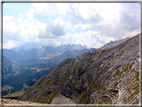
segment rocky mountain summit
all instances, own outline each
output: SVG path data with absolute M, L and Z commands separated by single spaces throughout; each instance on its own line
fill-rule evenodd
M 31 101 L 41 103 L 46 103 L 50 104 L 51 103 L 53 99 L 55 99 L 57 92 L 59 95 L 59 93 L 66 97 L 66 98 L 70 98 L 74 103 L 79 104 L 139 104 L 140 93 L 139 90 L 139 57 L 139 34 L 131 38 L 121 41 L 112 45 L 97 49 L 84 53 L 76 58 L 69 58 L 63 61 L 56 66 L 52 69 L 45 75 L 43 76 L 31 87 L 18 99 L 22 100 Z

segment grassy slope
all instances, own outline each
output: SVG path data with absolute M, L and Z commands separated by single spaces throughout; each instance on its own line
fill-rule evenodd
M 8 94 L 2 97 L 18 97 L 22 95 L 22 93 L 23 95 L 25 91 L 24 90 L 20 90 L 20 91 L 14 93 Z

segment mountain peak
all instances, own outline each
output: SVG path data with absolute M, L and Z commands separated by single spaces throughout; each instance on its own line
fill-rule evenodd
M 127 39 L 130 37 L 127 37 L 127 38 L 114 41 L 111 40 L 111 41 L 107 43 L 102 47 L 105 47 L 113 44 Z

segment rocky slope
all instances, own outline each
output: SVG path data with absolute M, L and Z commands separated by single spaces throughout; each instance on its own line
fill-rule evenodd
M 140 97 L 139 88 L 139 35 L 136 35 L 136 36 L 106 47 L 90 51 L 83 54 L 76 58 L 69 58 L 63 61 L 56 66 L 52 69 L 45 75 L 39 79 L 36 83 L 25 92 L 19 99 L 42 103 L 51 103 L 52 101 L 55 97 L 58 92 L 67 98 L 70 98 L 74 103 L 78 104 L 82 103 L 83 104 L 87 104 L 91 103 L 96 104 L 138 104 L 139 102 L 139 95 Z

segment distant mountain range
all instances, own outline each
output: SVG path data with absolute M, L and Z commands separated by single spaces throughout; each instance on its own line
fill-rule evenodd
M 82 50 L 80 49 L 85 49 L 88 47 L 84 46 L 79 45 L 81 44 L 76 45 L 78 44 L 74 44 L 70 45 L 72 44 L 65 45 L 61 45 L 56 47 L 54 46 L 44 46 L 42 42 L 38 43 L 34 42 L 28 42 L 24 44 L 13 48 L 10 50 L 14 50 L 18 52 L 18 51 L 23 50 L 29 50 L 34 48 L 38 50 L 43 47 L 45 48 L 46 47 L 48 49 L 53 49 L 54 47 L 54 50 L 61 52 L 63 52 L 63 49 L 65 51 L 66 50 L 75 49 Z M 121 40 L 111 41 L 110 42 L 105 44 L 103 47 L 108 46 L 120 41 L 125 40 L 123 39 L 119 39 Z M 126 39 L 130 38 L 128 37 L 126 38 L 124 39 Z
M 37 47 L 36 43 L 30 43 L 30 42 L 26 44 L 18 47 L 17 48 L 9 49 L 3 49 L 3 55 L 4 55 L 16 62 L 17 62 L 23 65 L 33 65 L 34 63 L 38 63 L 40 62 L 41 64 L 41 60 L 39 62 L 39 59 L 49 59 L 56 57 L 54 56 L 58 56 L 60 55 L 64 52 L 70 50 L 77 49 L 75 50 L 80 50 L 87 49 L 87 47 L 85 46 L 78 45 L 74 44 L 70 45 L 71 44 L 66 45 L 62 45 L 57 47 L 45 46 L 40 47 L 42 48 Z M 126 39 L 121 39 L 121 40 L 114 41 L 110 41 L 110 42 L 105 44 L 103 47 L 105 47 L 121 41 Z M 74 50 L 74 54 L 76 54 L 75 52 Z M 129 38 L 125 38 L 127 39 Z M 24 48 L 25 47 L 27 48 Z
M 42 59 L 42 62 L 45 62 L 41 64 L 45 66 L 47 65 L 51 67 L 52 68 L 64 60 L 68 58 L 75 58 L 82 54 L 83 53 L 87 52 L 88 51 L 95 49 L 93 48 L 91 49 L 86 49 L 80 50 L 74 49 L 66 51 L 60 55 L 58 56 L 56 56 L 50 59 Z M 38 66 L 38 65 L 39 64 L 35 65 Z
M 34 48 L 36 49 L 40 49 L 40 48 L 42 45 L 38 43 L 34 42 L 28 42 L 19 46 L 17 46 L 11 49 L 17 51 L 22 50 L 20 49 L 26 50 Z
M 38 50 L 43 47 L 46 47 L 47 49 L 51 49 L 49 48 L 53 49 L 54 47 L 54 50 L 59 51 L 63 51 L 73 49 L 78 49 L 79 50 L 88 48 L 85 46 L 83 46 L 79 44 L 74 44 L 70 45 L 72 44 L 65 45 L 61 45 L 56 47 L 54 46 L 45 46 L 41 43 L 32 42 L 28 42 L 24 44 L 23 45 L 12 48 L 12 50 L 18 51 L 22 49 L 25 50 L 33 49 L 34 48 Z
M 110 41 L 110 42 L 105 44 L 103 47 L 105 47 L 113 44 L 124 40 L 129 38 L 128 36 L 127 38 L 114 41 Z
M 19 49 L 21 50 L 17 51 L 10 49 L 3 49 L 3 55 L 4 55 L 16 62 L 17 62 L 23 65 L 29 65 L 33 63 L 34 63 L 40 59 L 49 59 L 62 54 L 64 52 L 68 50 L 76 49 L 80 50 L 85 49 L 87 49 L 86 46 L 76 45 L 75 44 L 71 45 L 70 44 L 68 45 L 62 45 L 55 48 L 54 48 L 50 46 L 44 46 L 39 49 L 34 48 L 25 50 L 23 49 Z

